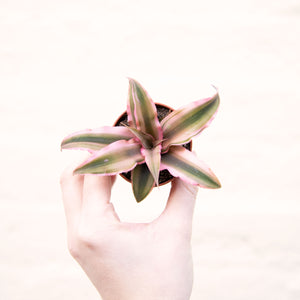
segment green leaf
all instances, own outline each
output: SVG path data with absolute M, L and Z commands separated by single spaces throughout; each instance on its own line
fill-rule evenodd
M 134 195 L 137 202 L 141 202 L 151 191 L 154 186 L 154 181 L 153 177 L 148 168 L 146 164 L 142 164 L 138 165 L 132 170 L 132 175 L 131 180 L 132 178 L 132 186 Z
M 124 172 L 127 172 L 131 170 L 139 163 L 144 161 L 144 157 L 141 153 L 141 146 L 138 144 L 131 141 L 126 141 L 122 140 L 114 143 L 106 147 L 95 153 L 86 161 L 75 170 L 73 174 L 98 174 L 113 175 Z
M 112 127 L 106 126 L 101 128 L 93 129 L 89 129 L 76 132 L 64 138 L 61 144 L 61 149 L 82 149 L 99 150 L 105 147 L 110 144 L 119 140 L 130 140 L 135 136 L 127 128 L 123 127 Z
M 181 146 L 173 146 L 169 148 L 169 152 L 162 155 L 161 162 L 161 169 L 167 169 L 173 176 L 178 177 L 187 182 L 193 184 L 198 185 L 202 187 L 209 188 L 220 188 L 221 184 L 216 176 L 203 162 L 198 159 L 196 155 L 188 150 Z
M 217 111 L 220 102 L 218 92 L 215 95 L 209 98 L 204 99 L 193 102 L 181 108 L 170 113 L 167 117 L 162 120 L 161 124 L 163 132 L 164 139 L 163 144 L 163 152 L 167 150 L 170 145 L 179 145 L 184 144 L 190 141 L 195 135 L 199 134 L 202 130 L 208 126 L 213 119 Z
M 157 117 L 157 112 L 156 107 L 154 103 L 147 92 L 142 86 L 142 85 L 133 79 L 129 79 L 128 105 L 127 106 L 128 121 L 131 127 L 134 127 L 144 133 L 149 134 L 156 140 L 162 140 L 162 132 L 160 124 Z

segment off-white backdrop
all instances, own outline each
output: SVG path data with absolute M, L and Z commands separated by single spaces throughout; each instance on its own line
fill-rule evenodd
M 216 118 L 209 128 L 195 140 L 194 147 L 200 157 L 208 163 L 221 180 L 223 187 L 218 191 L 200 190 L 196 205 L 192 243 L 195 269 L 195 279 L 192 300 L 300 300 L 300 195 L 299 180 L 300 124 L 299 120 L 300 96 L 298 87 L 300 82 L 300 3 L 296 0 L 253 0 L 165 1 L 43 0 L 0 0 L 0 187 L 0 300 L 99 299 L 98 293 L 67 252 L 65 223 L 58 182 L 61 170 L 79 153 L 59 151 L 60 140 L 66 135 L 76 130 L 111 124 L 125 110 L 127 93 L 127 76 L 138 79 L 148 90 L 155 101 L 163 102 L 175 108 L 208 95 L 210 83 L 218 86 L 221 98 L 221 106 Z M 134 203 L 129 184 L 118 178 L 113 195 L 113 200 L 123 220 L 151 220 L 163 209 L 169 186 L 153 192 L 140 206 Z

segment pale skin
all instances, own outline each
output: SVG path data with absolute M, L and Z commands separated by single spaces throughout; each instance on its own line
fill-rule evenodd
M 193 279 L 193 268 L 191 252 L 191 245 L 192 219 L 197 191 L 197 187 L 186 183 L 177 178 L 173 181 L 168 201 L 165 209 L 159 217 L 150 223 L 129 223 L 121 222 L 114 209 L 113 205 L 110 201 L 111 191 L 115 178 L 110 176 L 84 175 L 72 175 L 73 171 L 78 164 L 78 162 L 65 170 L 61 177 L 61 185 L 67 225 L 69 251 L 81 266 L 98 291 L 103 300 L 188 300 L 191 294 Z

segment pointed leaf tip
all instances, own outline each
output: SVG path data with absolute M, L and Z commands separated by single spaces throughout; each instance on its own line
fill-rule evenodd
M 99 128 L 93 129 L 88 129 L 76 132 L 64 138 L 61 144 L 61 149 L 76 149 L 97 151 L 105 147 L 110 144 L 119 140 L 130 140 L 135 136 L 126 128 L 121 126 L 117 127 L 104 126 Z
M 154 179 L 147 166 L 144 162 L 143 164 L 137 165 L 132 171 L 132 187 L 134 195 L 135 198 L 138 203 L 145 199 L 151 191 L 154 186 Z
M 131 141 L 126 141 L 122 140 L 113 143 L 110 145 L 96 152 L 86 161 L 75 170 L 75 174 L 93 174 L 114 175 L 119 173 L 126 172 L 131 170 L 139 163 L 143 162 L 144 158 L 141 152 L 141 146 Z
M 181 146 L 172 146 L 167 154 L 162 155 L 161 165 L 161 169 L 167 169 L 174 177 L 179 177 L 183 180 L 192 184 L 198 185 L 201 187 L 215 189 L 222 187 L 218 179 L 208 166 L 198 159 L 196 155 L 188 150 Z
M 150 135 L 156 140 L 162 140 L 162 132 L 160 124 L 157 117 L 157 112 L 156 107 L 149 94 L 148 93 L 139 82 L 131 78 L 129 81 L 129 86 L 127 106 L 128 121 L 131 127 L 134 127 L 142 132 Z
M 165 141 L 163 143 L 163 150 L 167 149 L 170 145 L 180 145 L 189 142 L 192 138 L 200 133 L 204 129 L 209 125 L 214 118 L 218 108 L 220 100 L 217 92 L 211 97 L 195 101 L 174 111 L 167 116 L 161 123 L 164 137 Z

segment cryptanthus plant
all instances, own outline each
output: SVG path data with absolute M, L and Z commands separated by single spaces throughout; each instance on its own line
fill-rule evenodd
M 217 91 L 213 96 L 193 102 L 171 112 L 160 121 L 158 117 L 157 107 L 147 92 L 140 83 L 133 79 L 129 79 L 129 88 L 127 104 L 127 120 L 115 126 L 109 126 L 85 130 L 74 133 L 64 138 L 61 144 L 61 149 L 81 149 L 88 150 L 91 154 L 88 159 L 74 170 L 74 174 L 91 174 L 108 175 L 123 174 L 130 171 L 130 178 L 136 202 L 142 201 L 151 191 L 154 186 L 158 186 L 160 174 L 163 170 L 167 170 L 172 175 L 192 184 L 207 188 L 220 188 L 220 182 L 212 171 L 190 151 L 185 146 L 197 135 L 210 124 L 216 113 L 219 105 L 219 96 Z

